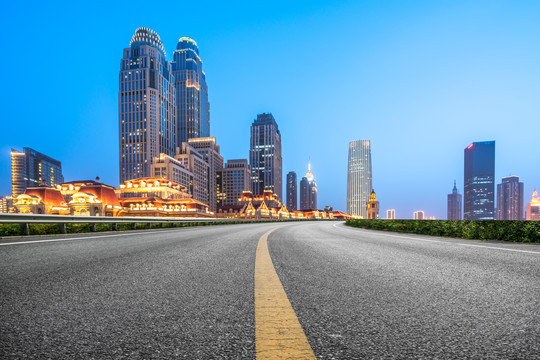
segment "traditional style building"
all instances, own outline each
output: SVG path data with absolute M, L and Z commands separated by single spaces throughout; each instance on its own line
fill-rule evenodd
M 70 210 L 70 214 L 76 216 L 121 216 L 123 213 L 123 209 L 112 186 L 101 183 L 98 176 L 95 181 L 91 180 L 73 181 L 57 185 L 56 189 L 60 191 L 65 201 L 68 205 Z
M 379 210 L 379 201 L 377 201 L 375 192 L 372 189 L 369 200 L 367 203 L 367 218 L 370 219 L 376 219 L 378 218 Z
M 27 214 L 38 214 L 61 215 L 70 215 L 70 210 L 61 193 L 58 189 L 53 188 L 43 185 L 44 186 L 32 187 L 28 187 L 23 194 L 16 197 L 14 206 L 18 213 Z

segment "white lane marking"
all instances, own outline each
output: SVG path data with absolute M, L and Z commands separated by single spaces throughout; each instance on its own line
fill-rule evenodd
M 423 239 L 415 238 L 416 237 L 401 236 L 389 234 L 377 234 L 377 235 L 397 238 L 401 238 L 405 239 L 418 241 L 439 243 L 448 244 L 460 245 L 461 246 L 476 247 L 492 249 L 507 251 L 515 252 L 528 253 L 538 255 L 540 255 L 539 251 L 520 250 L 516 249 L 504 248 L 499 247 L 482 245 L 472 244 L 467 244 L 455 242 L 450 242 L 434 240 Z M 337 227 L 338 224 L 332 225 L 338 229 L 356 231 L 358 230 L 346 228 L 347 227 Z M 450 239 L 454 239 L 458 240 L 460 238 L 448 238 Z M 367 232 L 370 230 L 360 229 Z
M 0 243 L 0 246 L 17 245 L 37 243 L 56 242 L 65 241 L 69 241 L 87 239 L 105 238 L 110 237 L 116 237 L 132 235 L 149 234 L 150 232 L 146 231 L 146 232 L 127 233 L 119 234 L 106 235 L 88 236 L 84 237 L 66 238 L 53 239 L 43 240 L 23 241 L 19 242 L 4 243 Z M 163 233 L 175 232 L 183 230 L 194 230 L 193 228 L 191 229 L 181 229 L 162 231 L 155 231 L 151 233 Z

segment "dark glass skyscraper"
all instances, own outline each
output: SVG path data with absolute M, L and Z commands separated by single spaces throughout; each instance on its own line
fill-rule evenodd
M 466 220 L 495 220 L 494 200 L 495 186 L 494 182 L 495 170 L 495 141 L 486 141 L 484 142 L 474 142 L 467 147 L 464 151 L 464 214 L 463 218 Z
M 458 193 L 458 189 L 454 180 L 454 186 L 451 194 L 448 194 L 447 209 L 447 220 L 462 220 L 462 195 Z
M 33 187 L 43 185 L 54 187 L 55 185 L 63 183 L 64 179 L 62 173 L 62 169 L 61 162 L 30 148 L 25 147 L 22 152 L 11 149 L 12 194 L 12 199 L 15 200 L 17 196 L 23 194 L 28 187 Z
M 317 209 L 317 187 L 314 176 L 311 170 L 310 163 L 308 166 L 308 171 L 305 175 L 300 182 L 300 210 Z
M 276 122 L 272 114 L 263 113 L 258 115 L 251 127 L 250 150 L 250 163 L 252 171 L 252 191 L 254 195 L 263 195 L 264 190 L 270 190 L 278 196 L 279 201 L 283 201 L 282 192 L 282 166 L 281 143 L 281 136 Z
M 297 176 L 294 171 L 290 171 L 287 175 L 286 186 L 286 208 L 290 211 L 298 210 L 297 205 Z
M 524 204 L 524 184 L 519 181 L 519 176 L 510 176 L 502 178 L 502 183 L 497 185 L 497 220 L 524 220 L 523 212 Z
M 183 37 L 179 39 L 172 64 L 172 69 L 174 77 L 174 84 L 176 91 L 177 121 L 177 146 L 181 146 L 181 144 L 191 138 L 210 137 L 210 111 L 208 99 L 208 88 L 206 82 L 206 76 L 202 69 L 202 62 L 199 56 L 199 50 L 195 41 L 188 37 Z

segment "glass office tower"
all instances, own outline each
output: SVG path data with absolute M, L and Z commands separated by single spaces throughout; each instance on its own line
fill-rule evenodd
M 287 175 L 286 179 L 286 208 L 290 211 L 298 210 L 297 205 L 297 176 L 294 171 L 290 171 Z
M 367 205 L 372 189 L 372 170 L 371 161 L 370 140 L 358 140 L 349 143 L 348 164 L 347 189 L 347 214 L 361 216 L 367 219 Z
M 510 176 L 506 177 L 502 177 L 502 183 L 497 185 L 497 220 L 524 220 L 523 210 L 524 208 L 524 184 L 520 182 L 518 176 Z
M 188 37 L 183 37 L 179 39 L 172 64 L 172 68 L 174 77 L 174 84 L 176 91 L 177 121 L 177 144 L 181 144 L 191 138 L 210 137 L 210 109 L 208 99 L 208 88 L 206 82 L 206 76 L 202 69 L 202 62 L 199 56 L 199 50 L 195 41 Z
M 462 195 L 458 193 L 458 189 L 454 180 L 454 186 L 451 194 L 448 194 L 447 199 L 447 220 L 462 220 Z
M 120 183 L 130 179 L 150 176 L 152 159 L 159 157 L 160 152 L 173 157 L 175 152 L 177 123 L 176 122 L 176 101 L 173 76 L 171 66 L 167 61 L 164 49 L 158 34 L 151 29 L 138 28 L 132 38 L 129 48 L 124 48 L 119 77 L 119 133 Z
M 495 141 L 487 141 L 483 142 L 474 142 L 467 147 L 464 151 L 464 220 L 495 220 L 494 200 L 495 188 L 494 180 L 495 170 Z
M 43 185 L 53 187 L 64 182 L 62 170 L 61 162 L 30 148 L 25 147 L 22 152 L 12 149 L 11 154 L 12 195 L 12 199 L 16 199 L 17 196 L 23 194 L 28 187 L 33 187 Z
M 310 164 L 308 164 L 308 171 L 305 175 L 300 182 L 300 210 L 306 210 L 317 209 L 317 187 L 314 176 L 311 170 Z

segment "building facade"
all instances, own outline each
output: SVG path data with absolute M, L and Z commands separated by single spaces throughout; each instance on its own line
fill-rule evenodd
M 282 201 L 282 167 L 281 136 L 276 122 L 272 114 L 263 113 L 258 115 L 251 127 L 250 148 L 250 162 L 252 174 L 252 190 L 254 195 L 262 195 L 265 190 L 270 190 L 277 195 L 279 200 Z
M 474 142 L 467 147 L 464 151 L 464 199 L 463 204 L 464 211 L 463 218 L 466 220 L 495 220 L 495 185 L 494 181 L 495 171 L 495 141 L 486 141 L 484 142 Z
M 251 191 L 251 170 L 247 159 L 236 159 L 234 160 L 228 160 L 220 174 L 221 186 L 221 202 L 220 206 L 240 206 L 241 204 L 240 199 L 244 191 Z
M 11 166 L 12 188 L 12 199 L 14 200 L 20 195 L 24 193 L 27 188 L 45 185 L 51 187 L 61 184 L 64 180 L 62 173 L 62 169 L 61 162 L 30 148 L 25 147 L 22 152 L 12 149 L 11 152 Z
M 425 216 L 424 211 L 415 211 L 413 214 L 414 221 L 415 220 L 424 220 Z
M 194 148 L 187 143 L 182 143 L 182 146 L 177 148 L 175 157 L 173 157 L 189 171 L 190 171 L 193 177 L 193 181 L 188 188 L 193 198 L 197 201 L 207 205 L 209 200 L 209 184 L 208 186 L 210 169 L 209 165 L 204 156 L 201 154 Z
M 502 183 L 497 185 L 497 220 L 523 220 L 524 218 L 523 212 L 524 208 L 524 184 L 519 181 L 519 176 L 510 176 L 506 177 L 502 177 Z
M 297 199 L 297 195 L 298 191 L 297 186 L 297 176 L 294 171 L 290 171 L 287 175 L 286 180 L 286 208 L 290 211 L 298 210 Z
M 531 201 L 529 203 L 526 208 L 526 215 L 525 219 L 528 220 L 536 221 L 540 221 L 540 199 L 538 195 L 536 188 L 533 193 Z
M 0 197 L 0 213 L 8 213 L 9 211 L 13 205 L 13 199 L 11 195 L 6 195 L 8 196 L 4 196 Z
M 206 76 L 202 69 L 202 62 L 199 56 L 199 50 L 195 41 L 188 37 L 183 37 L 179 39 L 172 64 L 172 68 L 176 93 L 177 145 L 181 144 L 191 138 L 210 137 L 210 108 L 208 100 L 208 88 L 206 82 Z
M 311 171 L 311 167 L 308 163 L 308 171 L 305 175 L 300 182 L 300 209 L 302 210 L 317 209 L 317 187 L 315 179 L 313 174 Z
M 366 205 L 369 200 L 370 194 L 372 190 L 372 177 L 371 154 L 370 140 L 358 140 L 349 143 L 348 162 L 347 191 L 347 213 L 351 215 L 360 216 L 367 219 L 367 212 Z
M 387 209 L 387 214 L 386 218 L 389 219 L 395 219 L 395 209 L 389 209 L 388 211 Z
M 379 207 L 380 209 L 379 202 L 376 198 L 376 194 L 372 188 L 372 190 L 370 194 L 369 200 L 366 204 L 366 207 L 367 219 L 377 219 L 379 214 Z
M 456 182 L 454 180 L 454 186 L 451 194 L 448 194 L 447 199 L 447 220 L 462 220 L 462 195 L 458 193 L 458 190 L 456 186 Z
M 162 153 L 170 156 L 174 156 L 177 134 L 176 107 L 176 95 L 171 64 L 167 62 L 164 48 L 158 34 L 151 29 L 143 28 L 138 28 L 133 36 L 129 47 L 124 49 L 120 67 L 119 80 L 119 170 L 121 183 L 127 180 L 150 176 L 152 160 Z
M 194 181 L 194 175 L 184 164 L 184 163 L 174 158 L 162 153 L 159 157 L 153 159 L 151 167 L 151 177 L 163 177 L 181 185 L 186 188 L 189 194 L 193 195 Z

